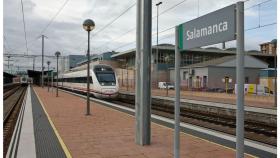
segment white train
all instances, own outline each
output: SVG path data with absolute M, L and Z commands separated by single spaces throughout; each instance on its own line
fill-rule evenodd
M 90 70 L 90 93 L 92 93 L 96 98 L 111 99 L 116 98 L 118 94 L 119 90 L 119 86 L 116 74 L 113 69 L 113 68 L 107 65 L 94 65 Z M 87 71 L 85 68 L 84 70 L 80 70 L 72 71 L 62 74 L 58 79 L 58 86 L 64 88 L 77 91 L 86 92 L 87 92 Z M 56 80 L 54 82 L 55 86 L 56 84 Z

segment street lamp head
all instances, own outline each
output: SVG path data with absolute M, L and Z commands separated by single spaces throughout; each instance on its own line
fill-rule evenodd
M 55 51 L 55 56 L 58 57 L 62 54 L 58 51 L 56 53 Z
M 162 2 L 160 2 L 155 5 L 158 6 L 162 4 Z
M 93 20 L 90 19 L 86 19 L 83 23 L 83 28 L 87 31 L 91 31 L 95 28 L 95 24 Z
M 49 61 L 47 61 L 47 65 L 50 65 L 51 62 Z

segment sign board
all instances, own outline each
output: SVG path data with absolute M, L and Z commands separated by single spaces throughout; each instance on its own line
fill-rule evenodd
M 227 80 L 227 83 L 232 83 L 232 78 L 228 78 L 224 77 L 226 78 L 222 78 L 222 82 L 224 82 L 224 84 Z
M 178 26 L 179 36 L 179 49 L 183 50 L 203 46 L 219 43 L 236 39 L 235 35 L 236 31 L 235 12 L 236 4 L 232 4 L 234 5 L 231 5 L 198 18 L 185 23 L 181 24 Z

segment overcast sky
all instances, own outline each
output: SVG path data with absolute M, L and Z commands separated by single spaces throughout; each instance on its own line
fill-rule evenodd
M 69 0 L 61 11 L 44 32 L 42 32 L 61 7 L 68 0 L 23 0 L 26 25 L 26 29 L 29 54 L 41 54 L 41 39 L 39 37 L 42 33 L 48 37 L 45 41 L 45 54 L 49 55 L 53 55 L 55 51 L 60 50 L 64 55 L 75 54 L 85 54 L 87 37 L 87 33 L 82 29 L 82 24 L 85 19 L 90 18 L 94 20 L 96 24 L 96 28 L 92 32 L 93 36 L 91 42 L 91 53 L 100 53 L 113 50 L 118 51 L 123 51 L 135 47 L 135 43 L 136 11 L 135 0 Z M 159 8 L 159 32 L 171 27 L 198 17 L 236 2 L 238 0 L 187 0 L 175 7 L 167 11 L 166 10 L 182 1 L 183 0 L 162 0 L 163 4 Z M 5 52 L 21 54 L 26 53 L 23 25 L 20 0 L 4 0 L 4 42 Z M 276 22 L 276 0 L 251 0 L 245 3 L 245 8 L 251 8 L 245 10 L 245 30 L 251 28 Z M 248 50 L 254 49 L 259 50 L 259 44 L 270 41 L 276 37 L 276 25 L 271 25 L 266 27 L 245 31 L 245 48 Z M 174 44 L 174 29 L 159 34 L 160 43 L 170 43 Z M 24 64 L 29 66 L 32 65 L 32 59 L 14 59 L 13 64 L 16 65 Z M 130 7 L 132 7 L 127 12 L 111 25 L 105 29 L 99 32 L 99 30 L 123 12 Z M 156 9 L 155 5 L 159 0 L 153 0 L 153 17 L 156 16 Z M 153 33 L 156 33 L 156 18 L 153 18 Z M 226 44 L 227 48 L 235 46 L 235 40 Z M 35 59 L 38 67 L 41 60 Z M 154 34 L 153 39 L 153 44 L 155 44 L 156 37 Z M 259 6 L 254 5 L 267 1 Z M 131 30 L 128 34 L 122 35 Z M 98 31 L 98 35 L 93 35 Z M 3 64 L 7 64 L 6 60 Z M 162 15 L 162 11 L 165 11 Z

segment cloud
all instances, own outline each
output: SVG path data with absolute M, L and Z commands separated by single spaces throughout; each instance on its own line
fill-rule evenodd
M 112 50 L 119 48 L 117 51 L 123 51 L 135 47 L 135 29 L 125 35 L 124 33 L 136 27 L 136 7 L 134 6 L 110 26 L 99 33 L 95 36 L 94 34 L 136 2 L 135 0 L 124 0 L 120 1 L 112 0 L 70 0 L 67 4 L 44 33 L 48 37 L 45 41 L 45 54 L 49 55 L 53 55 L 55 51 L 60 50 L 64 55 L 73 54 L 84 54 L 87 42 L 87 33 L 82 29 L 82 24 L 85 19 L 90 18 L 94 20 L 96 24 L 96 28 L 90 33 L 93 35 L 91 41 L 91 49 L 95 53 L 100 53 L 104 51 Z M 237 2 L 237 0 L 223 0 L 217 1 L 199 0 L 187 0 L 183 2 L 180 0 L 162 0 L 163 4 L 159 6 L 159 32 L 166 29 L 184 22 L 197 18 L 198 14 L 201 16 L 213 11 Z M 39 37 L 42 31 L 65 2 L 65 0 L 23 0 L 25 14 L 28 44 L 30 54 L 41 55 L 41 39 Z M 20 1 L 16 0 L 3 1 L 4 13 L 4 33 L 6 38 L 6 42 L 9 46 L 8 51 L 15 53 L 19 53 L 23 54 L 25 51 L 25 44 L 23 26 Z M 276 37 L 276 26 L 272 26 L 273 30 L 269 32 L 270 28 L 262 28 L 262 31 L 251 31 L 246 32 L 246 48 L 254 49 L 258 49 L 260 43 Z M 276 21 L 276 0 L 272 0 L 261 8 L 262 20 L 263 25 L 272 21 Z M 254 6 L 251 10 L 245 11 L 246 28 L 258 26 L 258 14 L 257 10 Z M 174 44 L 174 30 L 172 29 L 163 33 L 159 34 L 160 43 L 165 43 L 169 42 Z M 245 3 L 245 9 L 263 1 L 251 0 Z M 152 8 L 153 13 L 152 17 L 156 16 L 156 9 L 155 5 L 159 0 L 154 0 Z M 153 33 L 156 33 L 156 18 L 153 19 L 152 24 Z M 179 2 L 181 4 L 171 9 L 170 8 Z M 31 59 L 26 59 L 26 61 L 29 65 Z M 156 37 L 154 34 L 153 39 L 153 45 Z

